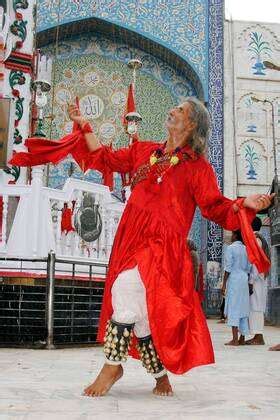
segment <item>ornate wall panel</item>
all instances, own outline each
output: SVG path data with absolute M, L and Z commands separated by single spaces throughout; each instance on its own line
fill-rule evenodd
M 89 0 L 75 1 L 38 0 L 38 31 L 42 31 L 56 26 L 58 21 L 63 24 L 95 17 L 117 24 L 150 38 L 170 49 L 189 62 L 199 76 L 204 86 L 206 93 L 207 89 L 207 52 L 208 48 L 207 35 L 207 14 L 208 0 L 140 0 L 121 0 L 115 1 L 105 0 L 93 1 Z M 60 11 L 57 10 L 60 2 Z
M 212 123 L 212 130 L 209 143 L 208 153 L 209 159 L 215 170 L 220 188 L 223 189 L 223 88 L 223 27 L 224 17 L 222 0 L 209 0 L 209 105 L 208 107 L 211 115 Z M 217 287 L 219 287 L 220 275 L 220 266 L 222 261 L 223 239 L 222 229 L 214 223 L 208 222 L 207 237 L 207 286 L 208 290 L 207 297 L 207 308 L 216 312 L 220 301 L 217 292 Z M 215 262 L 214 266 L 212 262 Z

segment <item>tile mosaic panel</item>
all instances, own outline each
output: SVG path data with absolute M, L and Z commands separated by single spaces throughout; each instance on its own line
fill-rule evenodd
M 212 129 L 209 141 L 209 150 L 208 148 L 209 159 L 215 170 L 220 188 L 223 189 L 223 172 L 224 168 L 223 147 L 223 36 L 224 14 L 223 12 L 224 0 L 209 0 L 209 101 L 208 108 L 210 112 L 212 120 Z M 207 309 L 209 313 L 215 313 L 219 312 L 220 298 L 219 284 L 220 280 L 220 266 L 222 261 L 223 243 L 223 231 L 219 226 L 211 222 L 207 222 L 207 260 L 208 264 L 207 269 Z M 209 262 L 215 262 L 216 266 L 215 270 L 209 271 Z
M 202 0 L 133 0 L 120 0 L 116 1 L 106 0 L 93 1 L 89 0 L 77 1 L 38 0 L 38 10 L 37 27 L 39 32 L 57 25 L 58 20 L 63 24 L 93 17 L 109 21 L 144 35 L 167 47 L 189 62 L 198 74 L 204 86 L 207 87 L 207 57 L 208 39 L 207 27 L 208 23 L 207 16 L 208 0 Z

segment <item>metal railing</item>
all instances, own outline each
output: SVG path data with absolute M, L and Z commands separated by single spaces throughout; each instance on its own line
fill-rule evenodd
M 34 259 L 26 258 L 4 257 L 0 257 L 0 261 L 20 262 L 20 267 L 12 266 L 8 266 L 0 267 L 0 278 L 1 276 L 1 271 L 10 271 L 21 272 L 28 271 L 32 272 L 41 271 L 47 271 L 47 267 L 49 259 L 49 255 L 48 258 L 32 258 Z M 73 278 L 79 273 L 85 275 L 86 273 L 85 271 L 81 272 L 76 271 L 76 266 L 88 266 L 89 268 L 88 275 L 90 280 L 92 280 L 93 276 L 101 273 L 97 272 L 93 272 L 92 268 L 94 267 L 105 268 L 105 275 L 107 272 L 108 262 L 86 261 L 71 259 L 55 258 L 55 262 L 67 265 L 72 265 L 72 269 L 68 271 L 68 270 L 56 268 L 56 273 L 61 273 L 65 274 L 71 273 L 71 277 Z M 47 264 L 43 267 L 24 267 L 23 262 L 30 263 L 39 263 L 41 262 Z
M 38 271 L 38 268 L 24 268 L 23 264 L 24 262 L 33 263 L 45 263 L 45 268 L 39 267 L 40 271 L 44 270 L 46 273 L 46 309 L 47 313 L 46 316 L 47 330 L 46 349 L 54 349 L 54 310 L 55 288 L 57 273 L 71 273 L 71 279 L 74 281 L 78 273 L 77 268 L 79 266 L 88 266 L 88 274 L 85 278 L 86 271 L 81 272 L 85 280 L 92 282 L 95 274 L 100 277 L 100 268 L 104 268 L 104 272 L 102 276 L 106 277 L 108 264 L 103 262 L 90 262 L 75 260 L 56 258 L 56 255 L 54 251 L 50 251 L 47 258 L 28 259 L 20 258 L 0 258 L 0 261 L 7 261 L 20 262 L 20 271 L 24 273 L 24 271 Z M 72 270 L 59 269 L 57 269 L 57 264 L 70 265 Z M 19 271 L 19 267 L 4 267 L 5 271 L 10 271 L 14 270 Z M 94 271 L 93 268 L 99 268 L 99 272 Z M 1 276 L 1 270 L 0 272 L 0 278 Z

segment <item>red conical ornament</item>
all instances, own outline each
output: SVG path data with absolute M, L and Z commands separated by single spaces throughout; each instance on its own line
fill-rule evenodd
M 127 122 L 126 118 L 125 118 L 128 113 L 132 112 L 136 112 L 135 92 L 135 91 L 133 82 L 129 85 L 128 92 L 126 106 L 125 111 L 123 117 L 123 123 L 124 127 L 127 127 L 128 122 Z

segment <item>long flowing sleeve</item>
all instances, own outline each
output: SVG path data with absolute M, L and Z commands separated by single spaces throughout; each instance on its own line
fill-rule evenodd
M 204 217 L 218 224 L 225 229 L 233 231 L 240 229 L 242 234 L 243 240 L 246 247 L 249 260 L 252 264 L 255 264 L 259 272 L 264 273 L 268 272 L 270 267 L 270 262 L 263 251 L 258 245 L 251 224 L 256 214 L 254 210 L 239 206 L 241 200 L 231 200 L 223 196 L 218 187 L 216 178 L 212 166 L 204 158 L 200 158 L 196 163 L 196 167 L 194 172 L 192 181 L 194 198 Z M 238 212 L 234 208 L 234 204 L 237 204 Z
M 89 154 L 87 160 L 87 169 L 93 169 L 97 170 L 102 173 L 103 179 L 104 184 L 109 186 L 112 191 L 113 187 L 113 173 L 118 172 L 121 174 L 129 173 L 132 171 L 135 159 L 135 153 L 137 145 L 136 146 L 137 142 L 131 145 L 131 146 L 114 151 L 111 147 L 102 145 L 99 149 Z
M 90 153 L 88 157 L 88 168 L 95 169 L 101 172 L 103 172 L 109 169 L 113 172 L 126 173 L 132 171 L 133 167 L 135 154 L 135 150 L 137 146 L 134 142 L 131 146 L 114 151 L 111 147 L 102 145 L 100 148 L 95 151 Z
M 112 190 L 113 182 L 113 172 L 127 173 L 131 171 L 133 167 L 135 152 L 138 142 L 134 142 L 130 147 L 125 148 L 115 151 L 109 146 L 102 146 L 94 152 L 90 152 L 88 148 L 83 134 L 80 129 L 76 127 L 75 131 L 57 141 L 39 138 L 28 138 L 25 142 L 28 152 L 23 152 L 15 153 L 9 163 L 18 166 L 34 166 L 49 163 L 57 164 L 71 154 L 74 159 L 84 172 L 89 169 L 95 169 L 102 173 L 105 185 L 108 185 Z
M 193 177 L 193 189 L 195 200 L 201 211 L 203 216 L 204 217 L 220 225 L 225 229 L 232 231 L 237 230 L 241 228 L 239 215 L 234 209 L 234 204 L 238 200 L 231 200 L 223 196 L 218 187 L 217 180 L 212 167 L 205 159 L 201 158 L 197 163 L 197 167 Z M 249 222 L 253 220 L 256 214 L 252 209 L 244 209 Z

